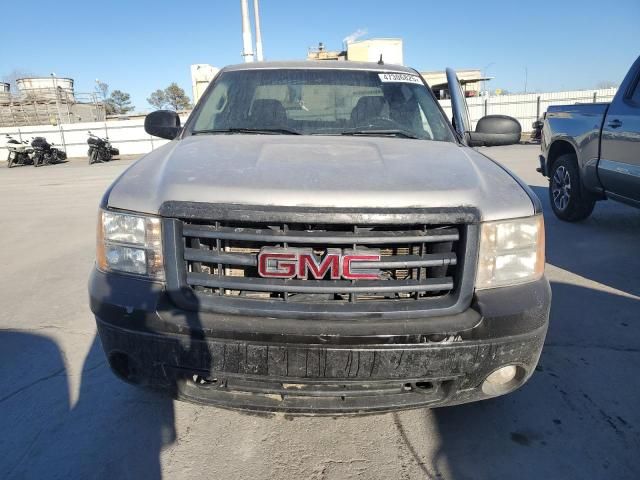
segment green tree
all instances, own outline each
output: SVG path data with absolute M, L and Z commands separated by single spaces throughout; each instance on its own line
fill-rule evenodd
M 164 90 L 159 89 L 154 91 L 147 100 L 148 103 L 157 109 L 163 109 L 167 103 L 166 95 Z
M 185 91 L 174 82 L 172 82 L 168 87 L 163 90 L 159 89 L 155 91 L 147 98 L 147 102 L 157 109 L 169 108 L 176 111 L 181 110 L 188 109 L 192 107 L 190 99 L 186 94 Z
M 164 90 L 164 94 L 166 98 L 166 102 L 170 108 L 177 111 L 186 109 L 191 108 L 191 102 L 185 91 L 174 82 L 173 82 Z
M 107 103 L 111 105 L 113 112 L 120 115 L 125 114 L 131 111 L 135 108 L 131 103 L 130 94 L 119 90 L 114 90 L 107 101 Z

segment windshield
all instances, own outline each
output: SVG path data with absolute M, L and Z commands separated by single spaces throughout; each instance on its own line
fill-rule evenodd
M 191 134 L 210 133 L 261 133 L 317 135 L 362 135 L 393 136 L 442 141 L 455 141 L 447 122 L 431 93 L 417 75 L 334 69 L 257 69 L 225 72 L 218 77 L 215 84 L 203 100 L 191 129 Z

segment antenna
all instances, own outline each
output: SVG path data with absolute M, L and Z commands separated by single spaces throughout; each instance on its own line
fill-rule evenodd
M 383 56 L 382 52 L 380 55 L 379 61 L 376 63 L 379 65 L 384 65 Z

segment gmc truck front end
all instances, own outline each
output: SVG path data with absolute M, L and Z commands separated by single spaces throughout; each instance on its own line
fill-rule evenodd
M 106 356 L 115 374 L 129 382 L 169 392 L 175 398 L 236 409 L 311 414 L 361 413 L 456 404 L 495 397 L 517 389 L 532 375 L 542 349 L 549 317 L 550 287 L 544 275 L 544 227 L 541 215 L 483 223 L 475 208 L 435 209 L 332 209 L 225 205 L 166 201 L 156 217 L 103 208 L 99 214 L 97 260 L 90 282 L 90 301 Z

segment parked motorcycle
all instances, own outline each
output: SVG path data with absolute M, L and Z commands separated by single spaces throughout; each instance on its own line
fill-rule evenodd
M 115 156 L 119 156 L 119 149 L 112 147 L 108 137 L 103 138 L 93 134 L 89 131 L 89 137 L 87 142 L 89 146 L 88 152 L 89 164 L 100 163 L 110 161 Z
M 55 147 L 55 143 L 50 143 L 43 137 L 34 137 L 30 145 L 33 147 L 33 163 L 35 167 L 65 162 L 67 158 L 67 156 L 65 152 Z
M 20 141 L 7 134 L 6 133 L 7 141 L 7 147 L 9 152 L 7 162 L 8 169 L 14 166 L 21 166 L 33 164 L 32 156 L 33 150 L 30 146 L 28 141 Z
M 542 130 L 544 125 L 543 121 L 546 115 L 546 112 L 542 119 L 537 120 L 532 123 L 532 130 L 530 140 L 533 143 L 540 143 L 542 138 Z

